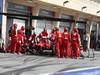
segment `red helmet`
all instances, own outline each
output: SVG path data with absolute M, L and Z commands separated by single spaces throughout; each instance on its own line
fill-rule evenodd
M 78 32 L 78 29 L 76 28 L 72 29 L 75 31 L 73 32 Z
M 67 32 L 68 31 L 67 27 L 64 27 L 64 32 Z
M 59 28 L 57 27 L 55 27 L 56 31 L 59 31 Z
M 17 24 L 13 24 L 14 28 L 18 27 L 17 26 Z
M 23 27 L 22 25 L 21 30 L 23 30 L 24 32 L 25 28 L 24 25 Z

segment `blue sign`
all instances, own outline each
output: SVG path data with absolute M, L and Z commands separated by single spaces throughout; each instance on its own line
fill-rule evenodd
M 74 71 L 64 72 L 53 74 L 51 75 L 100 75 L 100 68 L 89 68 L 91 69 L 86 69 Z
M 0 0 L 0 13 L 3 13 L 3 0 Z M 2 15 L 0 15 L 0 24 L 2 24 Z

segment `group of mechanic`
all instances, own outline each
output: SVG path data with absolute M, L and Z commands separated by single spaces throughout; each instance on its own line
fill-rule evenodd
M 20 51 L 22 51 L 20 46 L 22 46 L 20 45 L 26 43 L 24 42 L 26 39 L 26 37 L 24 33 L 25 29 L 23 25 L 21 28 L 22 29 L 17 30 L 17 24 L 12 24 L 14 25 L 10 28 L 9 33 L 9 37 L 10 41 L 6 49 L 8 51 L 6 52 L 17 53 L 18 54 L 22 52 Z
M 56 41 L 55 45 L 56 51 L 56 53 L 57 57 L 62 58 L 67 57 L 65 58 L 70 57 L 74 57 L 75 58 L 79 57 L 80 53 L 80 37 L 78 33 L 78 29 L 76 28 L 73 29 L 72 33 L 69 33 L 67 27 L 64 27 L 64 31 L 62 32 L 60 32 L 59 28 L 57 28 L 53 29 L 52 33 L 51 34 L 51 39 L 52 37 L 51 41 Z
M 24 48 L 23 50 L 22 45 L 34 45 L 34 44 L 40 47 L 41 47 L 41 48 L 46 46 L 47 47 L 54 46 L 56 50 L 56 54 L 58 58 L 62 58 L 67 57 L 65 58 L 69 57 L 73 57 L 76 58 L 80 56 L 80 37 L 78 33 L 78 29 L 76 27 L 74 28 L 73 29 L 72 33 L 69 33 L 67 27 L 64 27 L 64 31 L 62 32 L 60 32 L 59 28 L 55 27 L 52 30 L 50 34 L 48 34 L 48 32 L 46 28 L 44 28 L 42 32 L 38 35 L 37 36 L 35 32 L 33 27 L 31 34 L 32 35 L 27 36 L 26 34 L 25 36 L 25 28 L 23 25 L 18 31 L 17 28 L 18 25 L 17 24 L 13 24 L 12 28 L 9 31 L 9 37 L 11 40 L 9 44 L 6 49 L 8 52 L 20 54 L 21 53 L 25 53 Z M 50 42 L 47 41 L 49 40 Z

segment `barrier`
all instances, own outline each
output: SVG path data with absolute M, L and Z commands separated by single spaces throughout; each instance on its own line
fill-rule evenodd
M 90 68 L 86 68 L 73 70 L 68 71 L 59 73 L 51 74 L 47 74 L 50 75 L 100 75 L 100 67 L 94 67 Z

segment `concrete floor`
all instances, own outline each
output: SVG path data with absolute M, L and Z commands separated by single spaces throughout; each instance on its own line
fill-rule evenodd
M 86 58 L 84 59 L 80 58 L 76 59 L 66 58 L 48 57 L 44 56 L 26 55 L 19 55 L 7 53 L 3 54 L 5 53 L 2 53 L 0 55 L 0 75 L 37 75 L 42 74 L 44 75 L 44 73 L 53 73 L 66 71 L 74 69 L 85 68 L 92 67 L 96 67 L 100 66 L 100 53 L 99 51 L 95 51 L 95 53 L 96 57 L 94 58 Z

